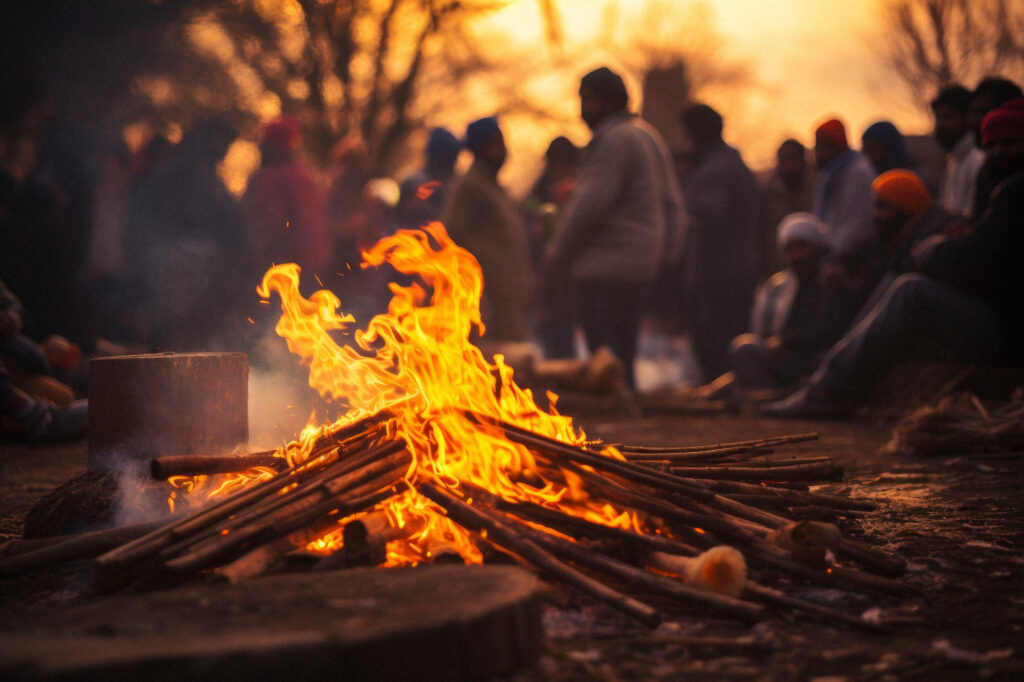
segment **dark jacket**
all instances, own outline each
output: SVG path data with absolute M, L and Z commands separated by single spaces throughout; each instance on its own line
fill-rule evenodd
M 923 254 L 919 269 L 924 273 L 979 296 L 989 303 L 998 320 L 1007 346 L 1014 355 L 1010 360 L 1024 362 L 1024 281 L 1024 172 L 1018 172 L 1007 179 L 994 190 L 989 209 L 982 217 L 976 228 L 962 238 L 941 242 Z

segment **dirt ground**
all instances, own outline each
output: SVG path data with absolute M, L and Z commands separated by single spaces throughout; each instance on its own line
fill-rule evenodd
M 932 458 L 888 458 L 879 452 L 892 431 L 892 421 L 811 422 L 775 421 L 743 414 L 677 414 L 622 418 L 579 418 L 587 433 L 608 441 L 642 445 L 715 443 L 812 431 L 820 432 L 820 440 L 785 447 L 788 454 L 829 454 L 845 467 L 845 481 L 827 486 L 827 491 L 875 501 L 880 510 L 844 526 L 848 534 L 904 558 L 908 563 L 906 595 L 891 596 L 789 586 L 787 592 L 883 624 L 885 632 L 873 632 L 788 612 L 754 625 L 676 615 L 653 631 L 633 624 L 601 607 L 584 603 L 565 608 L 544 607 L 545 651 L 536 667 L 517 675 L 514 680 L 676 680 L 680 679 L 769 680 L 1024 680 L 1024 525 L 1020 522 L 1024 506 L 1024 458 L 1020 455 L 954 455 Z M 87 444 L 30 447 L 0 443 L 0 541 L 20 536 L 25 514 L 42 495 L 85 470 Z M 0 581 L 0 610 L 96 600 L 81 572 L 67 569 Z

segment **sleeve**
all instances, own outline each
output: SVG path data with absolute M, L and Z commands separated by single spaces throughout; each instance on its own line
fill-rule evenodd
M 608 215 L 621 193 L 629 166 L 629 150 L 622 136 L 609 135 L 595 143 L 587 150 L 584 165 L 574 191 L 556 227 L 552 242 L 547 251 L 547 259 L 551 267 L 564 266 L 570 262 L 579 245 L 586 241 L 588 235 L 593 233 Z

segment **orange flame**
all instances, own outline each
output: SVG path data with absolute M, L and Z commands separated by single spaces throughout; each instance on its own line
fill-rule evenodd
M 568 485 L 544 481 L 538 486 L 539 473 L 530 450 L 507 439 L 498 429 L 482 427 L 465 416 L 466 410 L 514 424 L 568 443 L 582 445 L 588 441 L 582 431 L 576 432 L 569 417 L 539 409 L 530 391 L 514 384 L 512 370 L 498 354 L 491 363 L 470 340 L 471 331 L 485 332 L 479 309 L 483 286 L 480 265 L 468 251 L 457 246 L 440 223 L 432 223 L 419 230 L 403 230 L 380 241 L 363 255 L 363 269 L 388 263 L 399 272 L 419 278 L 407 287 L 392 282 L 389 308 L 353 334 L 357 348 L 336 343 L 332 334 L 348 333 L 356 320 L 339 311 L 340 301 L 333 293 L 321 289 L 305 299 L 299 292 L 299 266 L 289 263 L 271 267 L 257 291 L 265 299 L 277 292 L 283 312 L 275 330 L 309 369 L 309 383 L 326 399 L 345 403 L 350 409 L 340 421 L 321 427 L 307 427 L 296 441 L 277 452 L 292 464 L 304 462 L 318 436 L 334 433 L 362 418 L 386 410 L 395 417 L 388 422 L 389 433 L 406 441 L 413 461 L 406 475 L 407 486 L 379 505 L 394 528 L 408 529 L 408 537 L 388 543 L 388 564 L 415 563 L 428 559 L 434 547 L 452 548 L 468 561 L 481 562 L 482 555 L 467 531 L 447 519 L 441 509 L 415 491 L 414 481 L 435 481 L 452 488 L 467 481 L 507 500 L 539 503 L 607 525 L 637 529 L 636 517 L 590 499 L 579 480 L 567 476 Z M 327 552 L 341 545 L 341 519 L 337 530 L 307 545 L 310 550 Z M 603 451 L 606 455 L 623 459 L 611 446 Z M 232 480 L 231 486 L 249 484 Z

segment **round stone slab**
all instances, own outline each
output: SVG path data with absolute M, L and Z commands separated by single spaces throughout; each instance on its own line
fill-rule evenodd
M 39 606 L 0 614 L 0 680 L 123 680 L 172 681 L 208 679 L 233 680 L 469 680 L 508 675 L 533 664 L 540 654 L 542 635 L 538 581 L 532 574 L 512 566 L 426 566 L 413 568 L 355 570 L 293 574 L 263 578 L 237 584 L 197 584 L 160 592 L 116 595 L 81 604 Z

